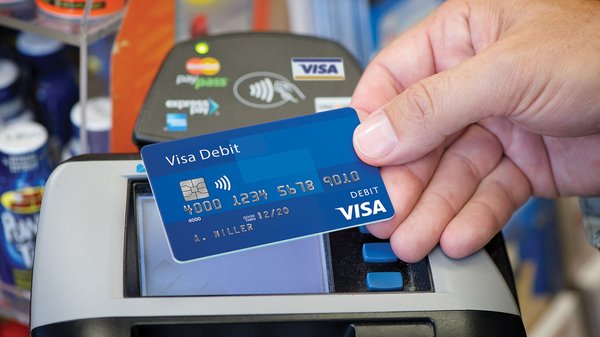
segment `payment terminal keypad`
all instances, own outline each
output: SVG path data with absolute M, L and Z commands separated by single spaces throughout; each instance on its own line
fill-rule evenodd
M 370 291 L 399 291 L 403 289 L 403 278 L 401 272 L 371 272 L 367 274 L 366 281 L 367 289 Z
M 334 278 L 334 292 L 433 292 L 434 288 L 428 259 L 426 258 L 416 263 L 407 263 L 398 259 L 391 247 L 389 241 L 379 239 L 370 234 L 365 226 L 331 233 L 329 237 Z
M 394 253 L 389 242 L 373 242 L 371 243 L 364 243 L 362 247 L 362 257 L 364 262 L 369 263 L 392 263 L 397 261 L 398 259 Z

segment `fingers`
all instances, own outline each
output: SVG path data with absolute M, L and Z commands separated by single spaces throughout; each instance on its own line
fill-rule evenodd
M 399 37 L 375 57 L 365 71 L 353 95 L 352 106 L 371 114 L 355 131 L 354 145 L 360 158 L 367 163 L 378 166 L 401 164 L 414 161 L 441 144 L 448 135 L 454 133 L 486 116 L 486 109 L 481 109 L 480 102 L 486 103 L 496 91 L 494 77 L 488 76 L 491 71 L 499 71 L 489 66 L 490 59 L 480 56 L 476 62 L 471 60 L 477 52 L 492 43 L 498 36 L 498 25 L 480 18 L 497 18 L 491 21 L 496 22 L 498 15 L 481 14 L 490 9 L 485 6 L 468 5 L 465 1 L 446 2 L 429 17 Z M 477 28 L 479 32 L 472 33 L 472 28 Z M 480 71 L 487 66 L 488 71 Z
M 499 232 L 510 217 L 528 198 L 531 193 L 531 189 L 527 179 L 514 163 L 505 157 L 498 166 L 482 181 L 474 195 L 444 230 L 440 240 L 440 244 L 445 253 L 451 257 L 462 258 L 484 247 L 495 234 Z
M 385 239 L 389 238 L 401 221 L 403 221 L 410 212 L 418 200 L 420 196 L 432 177 L 433 173 L 439 162 L 444 147 L 440 147 L 423 158 L 415 162 L 404 165 L 392 166 L 384 167 L 380 169 L 381 175 L 395 210 L 395 216 L 390 220 L 370 225 L 367 226 L 370 233 L 377 237 Z
M 464 2 L 455 1 L 442 4 L 433 14 L 394 40 L 376 56 L 365 70 L 353 95 L 352 106 L 365 111 L 372 112 L 381 107 L 414 83 L 437 72 L 448 69 L 474 55 L 473 43 L 484 39 L 472 39 L 470 32 L 469 14 L 472 8 Z
M 402 35 L 386 48 L 381 51 L 368 65 L 355 89 L 352 99 L 351 105 L 359 109 L 371 113 L 395 97 L 411 84 L 435 73 L 433 57 L 426 31 L 426 27 L 430 18 Z
M 469 125 L 491 116 L 503 116 L 513 110 L 521 86 L 511 73 L 515 70 L 505 71 L 492 56 L 491 48 L 447 71 L 428 77 L 410 86 L 382 108 L 374 112 L 359 125 L 355 131 L 353 140 L 356 152 L 363 161 L 375 166 L 396 165 L 416 160 L 444 142 L 449 135 L 460 131 Z
M 400 224 L 391 236 L 390 240 L 395 253 L 403 260 L 407 262 L 416 262 L 428 254 L 437 244 L 445 228 L 472 196 L 479 184 L 496 166 L 502 158 L 502 146 L 493 135 L 483 128 L 475 125 L 468 128 L 444 153 L 429 184 L 408 216 Z

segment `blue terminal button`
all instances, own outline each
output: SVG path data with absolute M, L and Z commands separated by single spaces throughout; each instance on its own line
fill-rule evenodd
M 367 228 L 366 226 L 360 226 L 358 227 L 360 232 L 363 234 L 370 234 L 370 233 Z
M 379 242 L 375 243 L 367 243 L 363 244 L 362 251 L 362 256 L 364 261 L 368 263 L 387 263 L 396 262 L 398 259 L 394 253 L 389 242 Z
M 401 272 L 372 272 L 367 274 L 366 280 L 367 290 L 370 291 L 397 291 L 403 289 L 403 278 Z

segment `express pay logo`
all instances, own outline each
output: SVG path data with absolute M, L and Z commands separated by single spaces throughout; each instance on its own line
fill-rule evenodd
M 209 116 L 218 115 L 220 106 L 218 103 L 211 98 L 206 99 L 180 100 L 165 100 L 165 107 L 171 110 L 175 109 L 180 110 L 188 110 L 190 116 L 199 115 Z
M 366 217 L 380 213 L 388 213 L 381 201 L 378 199 L 372 203 L 368 201 L 347 206 L 348 207 L 340 207 L 336 208 L 344 217 L 348 221 L 361 218 Z
M 210 57 L 202 58 L 194 57 L 187 60 L 185 67 L 187 72 L 192 75 L 204 75 L 211 76 L 216 75 L 220 71 L 221 67 L 220 62 L 216 58 Z
M 294 80 L 299 81 L 314 81 L 337 80 L 344 80 L 345 76 L 343 60 L 342 58 L 292 58 L 291 62 L 292 64 L 292 71 Z

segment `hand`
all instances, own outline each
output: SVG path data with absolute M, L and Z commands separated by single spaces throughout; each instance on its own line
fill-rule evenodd
M 353 96 L 352 105 L 358 110 L 362 122 L 354 133 L 354 146 L 360 158 L 369 164 L 379 166 L 396 212 L 393 220 L 369 226 L 370 232 L 381 238 L 389 238 L 396 254 L 405 261 L 414 262 L 423 258 L 439 243 L 446 254 L 456 258 L 464 257 L 483 247 L 506 223 L 514 211 L 532 195 L 547 197 L 562 195 L 600 195 L 600 1 L 547 0 L 457 1 L 446 2 L 427 19 L 401 36 L 377 55 L 365 71 Z

